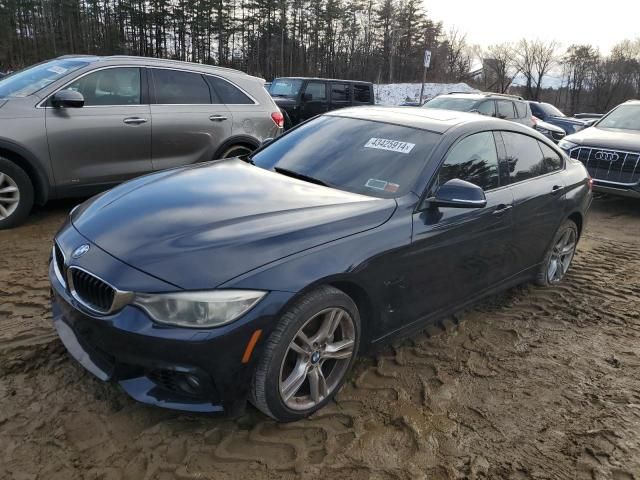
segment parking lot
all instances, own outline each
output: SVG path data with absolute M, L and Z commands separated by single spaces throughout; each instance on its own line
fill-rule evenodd
M 588 226 L 567 279 L 555 289 L 521 286 L 427 330 L 424 334 L 396 344 L 368 358 L 360 359 L 336 401 L 307 421 L 278 425 L 250 407 L 244 416 L 234 419 L 182 414 L 137 404 L 114 386 L 101 384 L 68 358 L 50 323 L 47 270 L 52 238 L 73 202 L 57 202 L 35 212 L 21 228 L 0 232 L 0 464 L 0 479 L 129 479 L 342 478 L 387 479 L 528 478 L 640 479 L 640 246 L 640 202 L 601 196 L 594 201 Z

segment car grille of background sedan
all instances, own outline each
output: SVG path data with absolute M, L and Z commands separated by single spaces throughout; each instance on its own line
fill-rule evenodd
M 632 186 L 640 182 L 640 153 L 587 147 L 575 147 L 570 152 L 570 157 L 580 161 L 585 165 L 591 177 L 597 180 L 614 184 L 621 185 Z
M 114 302 L 115 290 L 110 286 L 98 278 L 89 273 L 77 268 L 71 267 L 70 269 L 71 273 L 73 293 L 80 302 L 97 311 L 104 313 L 108 313 L 111 309 Z

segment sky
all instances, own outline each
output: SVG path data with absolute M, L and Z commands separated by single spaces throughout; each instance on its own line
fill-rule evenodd
M 457 27 L 460 32 L 467 34 L 467 42 L 484 46 L 497 43 L 517 41 L 521 38 L 548 40 L 556 40 L 565 48 L 574 43 L 589 43 L 600 48 L 601 53 L 608 54 L 614 45 L 625 38 L 632 39 L 640 37 L 640 0 L 510 0 L 424 0 L 424 6 L 431 19 L 443 21 L 446 30 L 453 26 Z

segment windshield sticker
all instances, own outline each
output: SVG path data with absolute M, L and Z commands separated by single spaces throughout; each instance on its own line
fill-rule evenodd
M 384 190 L 387 192 L 392 193 L 393 193 L 397 192 L 399 188 L 399 185 L 394 183 L 388 182 Z
M 382 180 L 374 179 L 370 179 L 366 182 L 365 186 L 373 189 L 380 190 L 385 190 L 388 184 L 388 182 Z
M 415 144 L 401 141 L 381 138 L 370 138 L 364 146 L 366 148 L 372 148 L 382 150 L 390 151 L 407 154 L 410 153 L 415 146 Z
M 67 72 L 67 69 L 59 66 L 53 66 L 47 69 L 47 70 L 53 73 L 55 73 L 59 75 L 61 75 Z

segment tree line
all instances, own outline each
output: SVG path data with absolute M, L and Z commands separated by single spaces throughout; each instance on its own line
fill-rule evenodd
M 268 79 L 284 75 L 324 76 L 361 79 L 379 82 L 415 81 L 422 76 L 423 51 L 427 48 L 433 50 L 432 81 L 456 80 L 468 72 L 470 58 L 462 53 L 461 37 L 456 31 L 446 32 L 442 23 L 431 20 L 423 9 L 420 0 L 3 0 L 0 4 L 0 69 L 13 70 L 49 58 L 69 53 L 106 55 L 125 54 L 168 58 L 233 67 Z
M 590 45 L 572 45 L 563 52 L 557 43 L 528 39 L 482 48 L 469 44 L 464 34 L 430 18 L 424 10 L 422 0 L 0 0 L 0 71 L 12 71 L 43 60 L 65 54 L 139 55 L 199 62 L 235 68 L 268 79 L 285 75 L 316 76 L 366 80 L 381 83 L 421 81 L 424 49 L 431 49 L 432 55 L 428 76 L 430 82 L 466 82 L 480 89 L 521 94 L 526 98 L 551 101 L 571 112 L 588 111 L 602 112 L 629 98 L 640 97 L 640 40 L 621 42 L 606 56 Z M 546 84 L 551 75 L 562 79 L 553 91 Z

